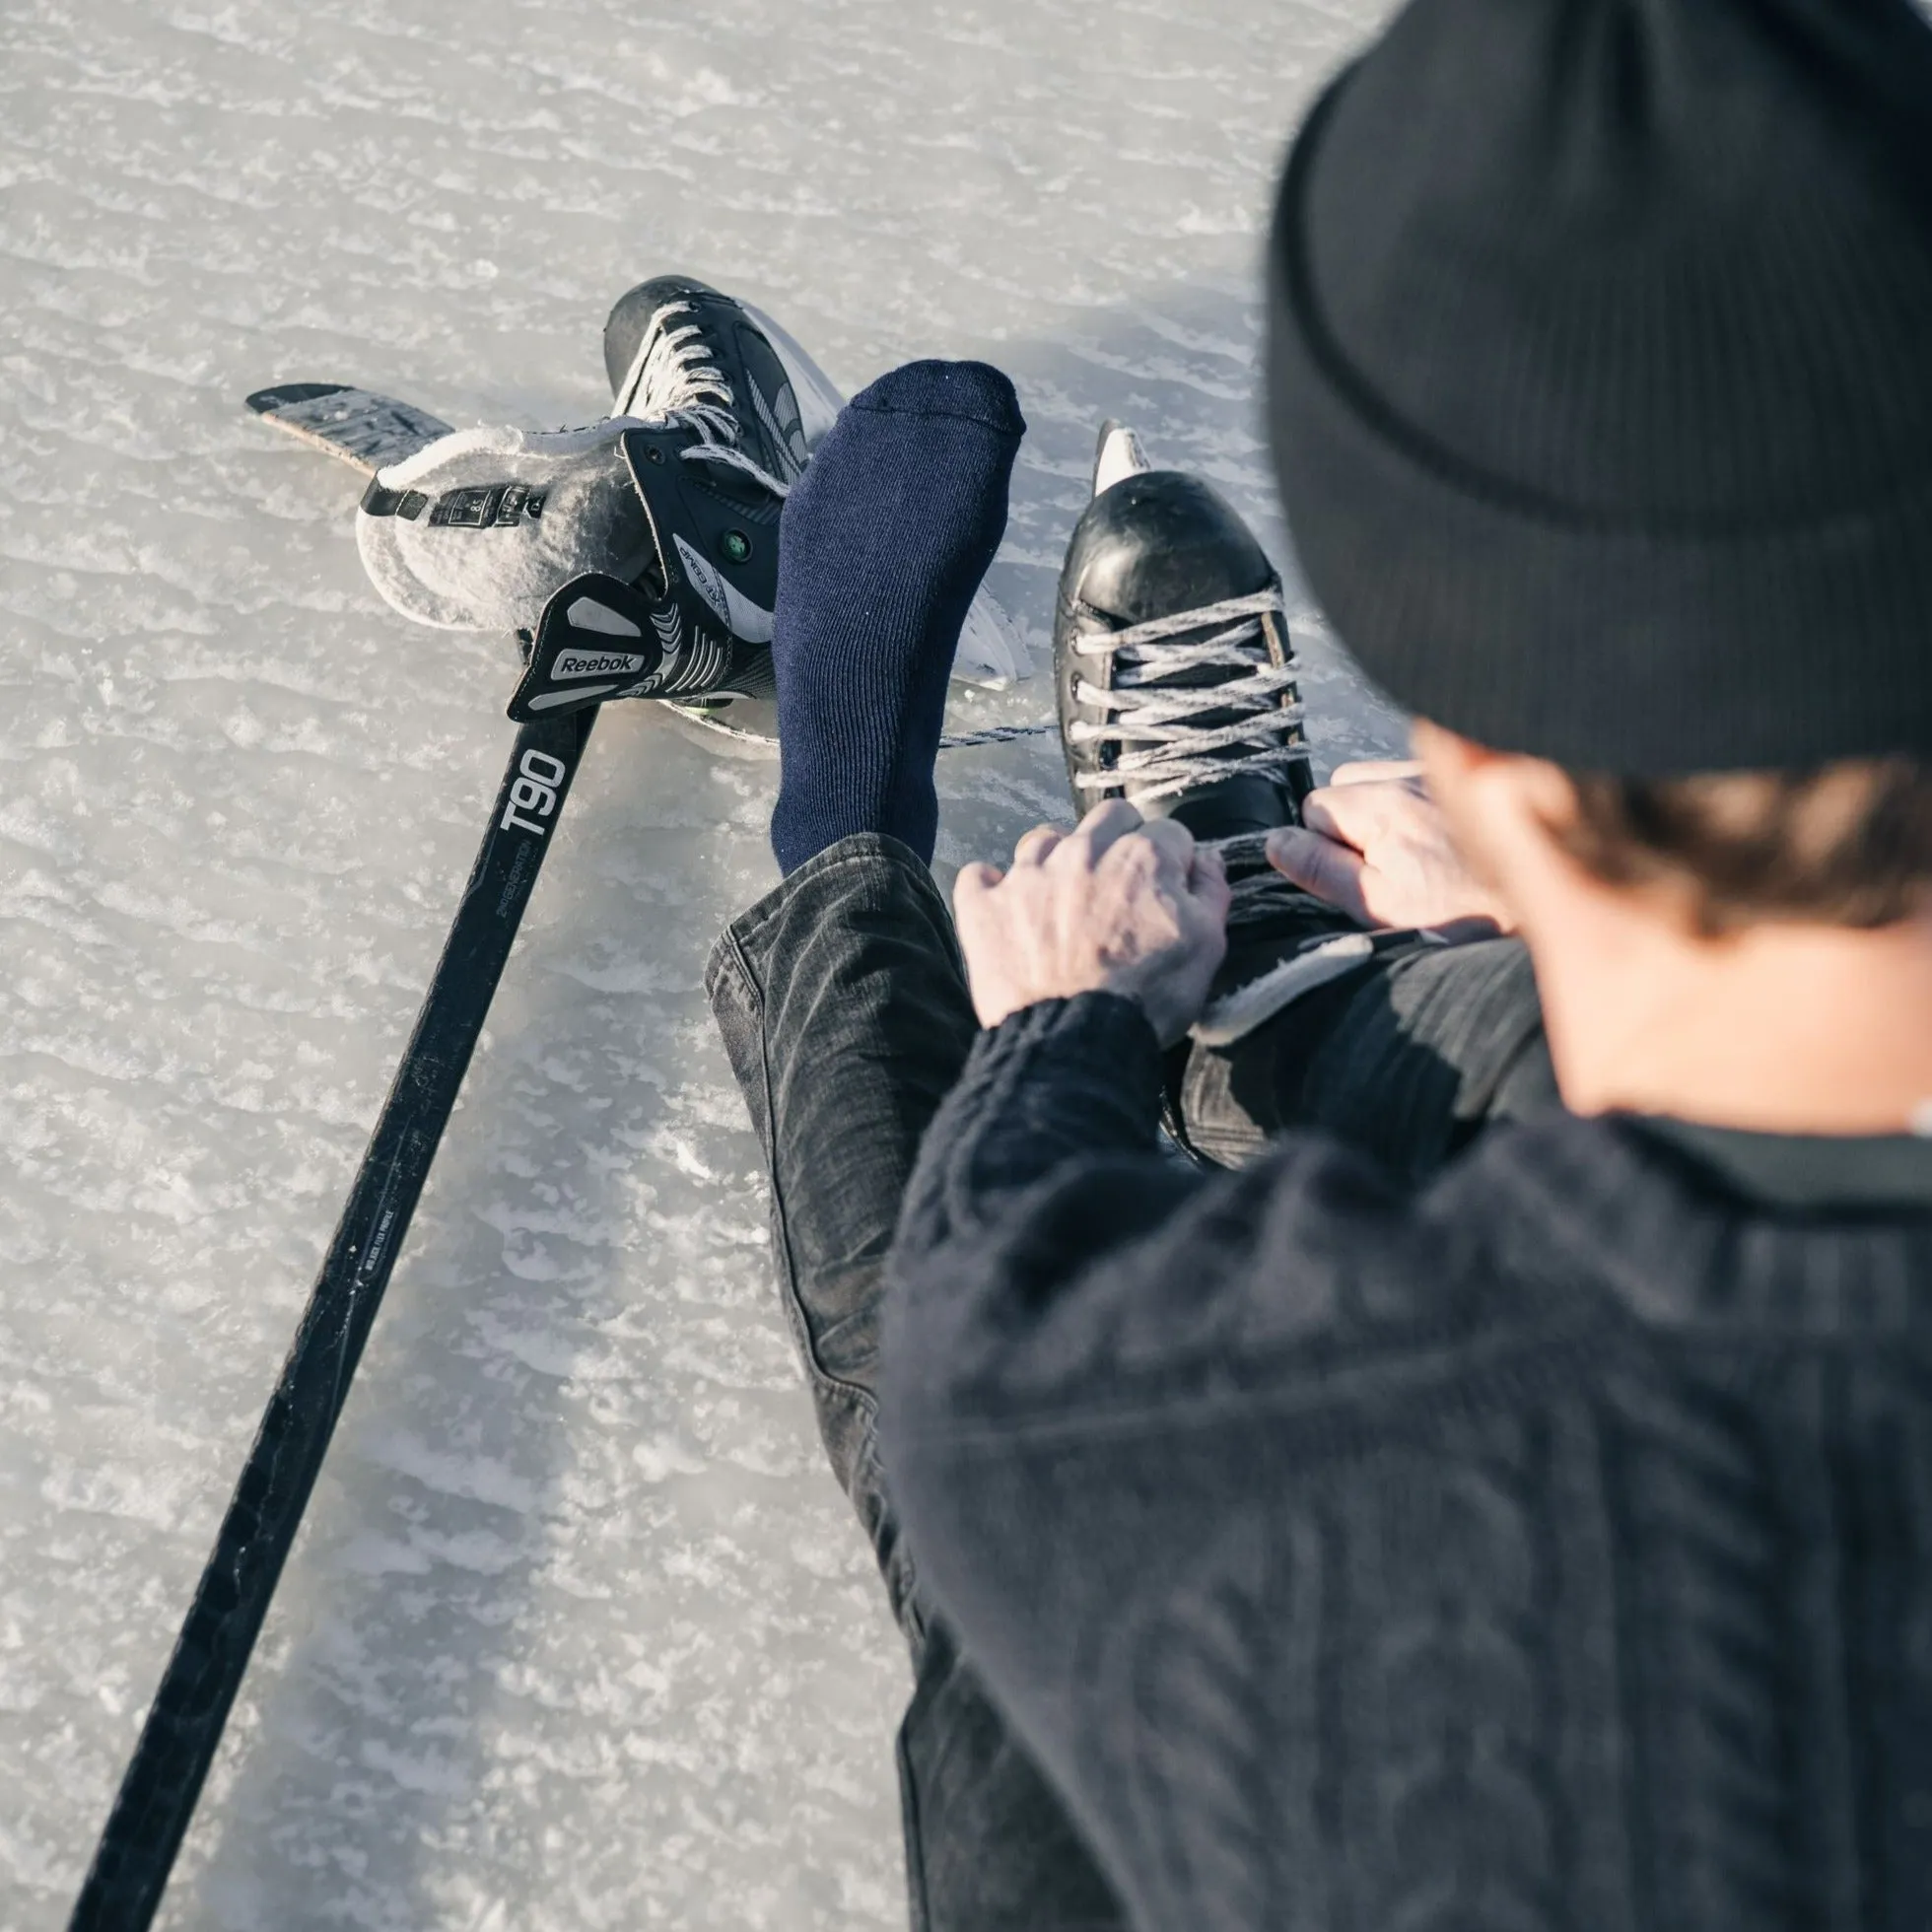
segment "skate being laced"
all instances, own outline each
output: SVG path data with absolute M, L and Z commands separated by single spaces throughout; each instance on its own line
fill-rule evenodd
M 732 388 L 708 355 L 701 328 L 695 321 L 673 326 L 674 318 L 694 310 L 690 302 L 672 302 L 655 310 L 625 380 L 616 395 L 614 413 L 653 423 L 671 423 L 693 430 L 700 441 L 680 452 L 684 460 L 737 469 L 782 501 L 801 472 L 773 424 L 772 442 L 789 473 L 784 479 L 772 475 L 739 447 Z M 769 415 L 754 383 L 752 400 L 769 424 Z
M 1072 693 L 1077 703 L 1104 708 L 1105 721 L 1078 720 L 1067 727 L 1074 741 L 1111 743 L 1119 747 L 1113 766 L 1075 775 L 1081 789 L 1101 792 L 1131 777 L 1146 797 L 1159 797 L 1243 774 L 1281 778 L 1306 751 L 1291 735 L 1302 721 L 1294 664 L 1272 663 L 1263 624 L 1271 618 L 1285 632 L 1285 606 L 1279 586 L 1110 632 L 1087 632 L 1073 643 L 1080 658 L 1114 658 L 1113 684 L 1106 689 L 1076 675 Z M 1207 667 L 1238 673 L 1208 684 L 1175 686 L 1174 675 Z M 1210 626 L 1225 627 L 1188 643 L 1173 641 Z
M 1279 586 L 1120 631 L 1089 634 L 1074 645 L 1082 657 L 1126 653 L 1110 691 L 1075 678 L 1076 700 L 1110 707 L 1118 717 L 1108 724 L 1080 720 L 1068 728 L 1078 740 L 1148 744 L 1146 749 L 1122 751 L 1113 767 L 1074 777 L 1082 790 L 1105 790 L 1129 773 L 1153 775 L 1149 795 L 1163 795 L 1246 772 L 1283 779 L 1307 748 L 1289 734 L 1303 720 L 1299 699 L 1284 706 L 1279 699 L 1296 688 L 1295 665 L 1275 666 L 1268 656 L 1262 621 L 1272 616 L 1286 634 L 1285 606 Z M 939 750 L 977 748 L 1059 731 L 1056 720 L 944 735 Z M 1153 680 L 1207 664 L 1243 673 L 1218 684 L 1177 688 L 1158 686 Z M 717 721 L 705 720 L 706 727 L 777 752 L 776 739 Z M 1167 639 L 1215 623 L 1229 627 L 1191 644 L 1173 645 Z M 1251 742 L 1256 749 L 1229 757 L 1227 746 Z M 1197 721 L 1208 713 L 1219 714 L 1223 722 L 1209 726 Z

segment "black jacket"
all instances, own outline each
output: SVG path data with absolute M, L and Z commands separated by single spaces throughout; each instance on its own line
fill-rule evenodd
M 1245 1173 L 1207 1177 L 1157 1150 L 1158 1050 L 1139 1010 L 1106 995 L 1035 1005 L 984 1037 L 927 1139 L 895 1248 L 883 1431 L 888 1475 L 928 1587 L 1073 1811 L 1141 1927 L 1608 1932 L 1922 1932 L 1932 1921 L 1932 1206 L 1907 1198 L 1932 1172 L 1932 1148 L 1877 1201 L 1855 1168 L 1833 1206 L 1771 1207 L 1640 1123 L 1566 1119 L 1494 1129 L 1432 1184 L 1408 1192 L 1331 1141 L 1290 1138 Z

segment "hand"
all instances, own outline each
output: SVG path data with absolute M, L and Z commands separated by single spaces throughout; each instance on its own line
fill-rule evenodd
M 1467 919 L 1483 919 L 1501 931 L 1511 930 L 1509 915 L 1470 870 L 1452 843 L 1443 815 L 1424 789 L 1418 764 L 1403 761 L 1365 761 L 1339 766 L 1328 785 L 1302 801 L 1302 826 L 1283 828 L 1270 835 L 1266 854 L 1274 867 L 1309 893 L 1345 910 L 1365 926 L 1385 928 L 1439 928 Z
M 1126 802 L 1113 799 L 1090 810 L 1070 835 L 1041 825 L 1022 837 L 1006 873 L 983 862 L 962 867 L 954 888 L 955 918 L 977 1014 L 987 1028 L 1033 1002 L 1092 991 L 1113 992 L 1139 1002 L 1164 1047 L 1179 1039 L 1198 1015 L 1224 951 L 1229 891 L 1217 852 L 1198 847 L 1186 828 L 1172 819 L 1145 820 Z

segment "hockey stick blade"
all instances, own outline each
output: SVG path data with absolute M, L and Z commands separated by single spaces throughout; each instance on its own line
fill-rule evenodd
M 449 425 L 411 404 L 344 384 L 306 382 L 286 384 L 257 391 L 244 398 L 248 407 L 276 427 L 368 475 L 413 454 L 451 432 Z
M 591 710 L 523 726 L 518 736 L 484 840 L 417 1021 L 117 1795 L 70 1921 L 70 1932 L 147 1932 L 162 1897 L 453 1104 L 596 714 Z

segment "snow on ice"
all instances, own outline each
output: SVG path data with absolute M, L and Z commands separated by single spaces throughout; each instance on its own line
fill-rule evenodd
M 0 1924 L 59 1927 L 439 947 L 508 743 L 509 644 L 409 627 L 364 582 L 350 530 L 356 478 L 250 418 L 242 394 L 277 380 L 361 381 L 464 423 L 556 427 L 603 412 L 597 331 L 613 297 L 651 272 L 695 271 L 769 308 L 850 387 L 914 354 L 985 354 L 1015 375 L 1031 425 L 995 589 L 1038 648 L 1100 415 L 1125 415 L 1162 457 L 1211 476 L 1284 554 L 1254 410 L 1258 242 L 1283 138 L 1313 89 L 1371 26 L 1377 0 L 1006 0 L 947 6 L 865 0 L 5 0 L 0 20 Z M 897 1926 L 905 1922 L 890 1742 L 906 1675 L 859 1532 L 825 1472 L 770 1284 L 756 1152 L 710 1029 L 699 978 L 711 936 L 775 875 L 763 838 L 774 768 L 725 755 L 634 704 L 601 724 L 170 1897 L 171 1927 L 569 1928 Z M 1068 807 L 1049 739 L 947 756 L 941 872 Z M 1323 758 L 1391 749 L 1400 724 L 1348 678 L 1307 610 L 1296 619 Z M 1045 716 L 1046 683 L 956 694 L 954 728 Z

